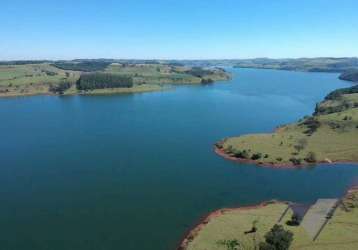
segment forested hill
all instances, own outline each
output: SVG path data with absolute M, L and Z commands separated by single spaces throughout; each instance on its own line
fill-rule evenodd
M 358 84 L 358 69 L 354 70 L 349 70 L 341 74 L 339 78 L 342 80 L 350 81 L 355 82 L 357 82 Z

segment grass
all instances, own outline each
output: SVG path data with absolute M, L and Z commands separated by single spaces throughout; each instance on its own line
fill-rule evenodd
M 61 70 L 48 64 L 30 64 L 26 65 L 20 65 L 4 66 L 0 66 L 0 86 L 5 86 L 9 87 L 9 85 L 21 87 L 22 86 L 34 84 L 36 85 L 45 84 L 56 83 L 62 80 L 70 80 L 74 81 L 79 78 L 79 73 L 68 71 Z M 66 72 L 68 73 L 66 76 Z
M 225 246 L 218 244 L 219 241 L 236 239 L 243 247 L 238 249 L 254 249 L 254 244 L 264 240 L 264 236 L 279 219 L 287 207 L 287 204 L 281 203 L 274 203 L 266 206 L 248 209 L 241 209 L 224 212 L 223 214 L 213 218 L 201 229 L 187 247 L 188 250 L 226 250 Z M 283 225 L 286 230 L 290 230 L 295 236 L 290 249 L 306 249 L 325 250 L 330 249 L 334 250 L 339 249 L 345 250 L 358 249 L 358 191 L 353 191 L 353 198 L 345 197 L 345 204 L 349 198 L 349 202 L 356 204 L 347 211 L 340 205 L 319 236 L 314 242 L 302 226 L 289 226 L 285 223 L 290 219 L 293 213 L 291 209 L 278 224 Z M 245 234 L 244 232 L 250 230 L 254 221 L 256 221 L 257 232 L 253 234 Z
M 230 76 L 225 72 L 218 70 L 211 70 L 212 74 L 200 77 L 192 76 L 186 72 L 192 68 L 181 66 L 176 66 L 161 64 L 110 64 L 103 72 L 126 75 L 134 78 L 135 87 L 131 88 L 104 89 L 85 92 L 85 94 L 106 94 L 129 93 L 152 91 L 163 89 L 158 85 L 167 84 L 198 84 L 209 77 L 214 81 L 223 80 L 227 80 Z M 0 65 L 0 97 L 15 96 L 46 94 L 52 94 L 49 90 L 49 86 L 58 84 L 64 81 L 74 83 L 79 79 L 81 72 L 76 71 L 63 70 L 46 63 L 40 64 L 12 65 Z M 66 94 L 84 94 L 83 92 L 77 91 L 75 87 L 72 87 L 64 92 Z
M 235 154 L 236 152 L 246 150 L 250 158 L 254 153 L 259 153 L 263 156 L 256 162 L 264 164 L 292 164 L 292 158 L 299 159 L 302 164 L 313 163 L 305 160 L 313 153 L 314 157 L 314 162 L 358 162 L 358 107 L 354 107 L 353 103 L 358 103 L 358 94 L 343 95 L 339 100 L 330 100 L 322 102 L 319 107 L 328 107 L 339 106 L 346 103 L 350 103 L 345 109 L 339 112 L 318 114 L 312 117 L 306 118 L 296 123 L 284 126 L 280 128 L 275 132 L 270 134 L 259 134 L 247 135 L 226 139 L 223 143 L 223 149 L 230 154 Z M 313 131 L 309 131 L 312 124 L 312 119 L 318 126 Z
M 113 64 L 107 68 L 105 72 L 121 74 L 129 76 L 134 77 L 135 83 L 164 84 L 168 83 L 171 84 L 198 84 L 202 82 L 202 79 L 210 78 L 215 81 L 223 80 L 227 80 L 230 76 L 227 74 L 217 70 L 212 70 L 213 74 L 209 75 L 205 75 L 201 77 L 196 77 L 186 72 L 190 70 L 190 67 L 181 66 L 177 66 L 157 64 L 139 64 L 133 65 L 117 64 Z
M 57 84 L 63 81 L 75 82 L 79 77 L 79 72 L 67 71 L 61 70 L 48 64 L 28 64 L 26 65 L 20 65 L 0 66 L 0 96 L 16 96 L 29 95 L 46 94 L 50 94 L 49 89 L 50 84 Z
M 218 250 L 227 248 L 219 244 L 220 241 L 237 239 L 243 247 L 243 249 L 253 249 L 254 243 L 254 234 L 245 234 L 244 232 L 250 230 L 254 221 L 257 221 L 256 227 L 258 228 L 255 238 L 256 242 L 260 242 L 263 238 L 264 234 L 274 225 L 277 220 L 287 207 L 287 204 L 279 203 L 273 204 L 264 207 L 244 210 L 237 210 L 225 212 L 217 217 L 212 218 L 207 225 L 203 228 L 189 245 L 187 249 L 190 250 L 205 250 L 216 249 Z

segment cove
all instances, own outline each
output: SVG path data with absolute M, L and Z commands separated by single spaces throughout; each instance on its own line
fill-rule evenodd
M 156 250 L 175 249 L 186 231 L 207 213 L 220 208 L 256 204 L 266 200 L 277 199 L 308 203 L 322 197 L 327 198 L 341 196 L 352 183 L 357 183 L 358 167 L 353 165 L 322 166 L 306 169 L 291 169 L 279 170 L 229 162 L 213 153 L 213 144 L 222 138 L 250 133 L 271 132 L 277 125 L 293 122 L 305 115 L 311 114 L 315 106 L 329 91 L 351 85 L 338 79 L 338 74 L 296 72 L 250 69 L 229 69 L 233 75 L 232 81 L 205 86 L 183 86 L 167 91 L 129 95 L 56 97 L 50 96 L 41 96 L 0 99 L 0 249 L 55 250 L 141 249 Z

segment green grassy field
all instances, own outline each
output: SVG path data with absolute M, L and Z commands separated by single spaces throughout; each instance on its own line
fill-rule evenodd
M 63 81 L 66 81 L 74 83 L 79 77 L 79 72 L 61 70 L 48 64 L 28 64 L 24 65 L 4 65 L 0 66 L 0 96 L 13 96 L 24 95 L 49 94 L 49 86 L 52 84 L 57 84 Z
M 230 78 L 230 74 L 218 69 L 203 70 L 203 74 L 199 76 L 190 74 L 193 68 L 189 67 L 160 64 L 110 64 L 103 72 L 111 74 L 118 74 L 128 76 L 133 78 L 134 86 L 130 88 L 115 88 L 101 89 L 90 91 L 77 91 L 75 84 L 83 72 L 67 70 L 63 70 L 48 63 L 40 64 L 10 65 L 0 65 L 0 97 L 29 95 L 46 94 L 54 94 L 50 90 L 50 86 L 55 86 L 64 82 L 69 83 L 73 86 L 63 92 L 66 94 L 107 94 L 130 93 L 161 90 L 163 84 L 199 84 L 208 79 L 212 81 L 226 80 Z
M 21 86 L 33 84 L 45 84 L 56 83 L 61 80 L 70 80 L 74 81 L 78 79 L 79 75 L 79 72 L 67 71 L 61 70 L 48 64 L 29 64 L 26 65 L 0 66 L 0 86 L 10 86 L 8 85 L 17 86 Z
M 345 206 L 340 205 L 314 242 L 302 226 L 289 226 L 285 223 L 290 219 L 293 213 L 291 209 L 285 214 L 282 220 L 278 223 L 279 219 L 289 205 L 282 203 L 275 203 L 260 207 L 244 209 L 229 210 L 221 214 L 210 219 L 194 236 L 189 242 L 186 249 L 191 250 L 225 250 L 229 248 L 220 243 L 225 241 L 236 240 L 240 243 L 240 249 L 255 249 L 258 243 L 264 240 L 264 236 L 274 224 L 278 224 L 283 225 L 285 229 L 293 233 L 293 240 L 290 249 L 331 250 L 341 249 L 346 250 L 358 249 L 358 191 L 354 190 L 347 195 L 343 202 Z M 253 222 L 256 222 L 257 233 L 245 234 L 245 231 L 249 231 L 252 228 Z
M 190 74 L 191 67 L 156 64 L 135 64 L 131 65 L 119 64 L 111 64 L 106 70 L 106 72 L 120 74 L 133 77 L 136 84 L 168 84 L 197 84 L 202 83 L 202 79 L 212 79 L 213 81 L 228 80 L 230 76 L 225 72 L 215 69 L 210 70 L 212 74 L 204 74 L 199 77 Z
M 226 153 L 239 159 L 249 159 L 253 158 L 258 164 L 277 165 L 297 165 L 314 163 L 319 162 L 358 162 L 358 93 L 341 96 L 332 100 L 326 100 L 318 105 L 314 116 L 304 118 L 296 123 L 284 126 L 280 128 L 275 132 L 270 134 L 255 134 L 225 139 L 223 142 L 218 144 Z
M 141 65 L 133 65 L 129 66 L 118 64 L 113 64 L 107 68 L 105 72 L 120 74 L 133 77 L 136 84 L 157 84 L 162 83 L 160 84 L 171 83 L 200 83 L 201 79 L 184 73 L 180 73 L 184 67 L 173 67 L 166 65 L 156 65 L 158 64 L 150 65 L 145 64 Z M 173 70 L 178 69 L 178 72 Z

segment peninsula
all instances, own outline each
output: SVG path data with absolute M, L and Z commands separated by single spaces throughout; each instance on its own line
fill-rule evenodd
M 339 79 L 353 82 L 357 82 L 358 84 L 358 69 L 352 69 L 354 70 L 349 70 L 343 73 L 339 76 Z
M 208 68 L 192 66 L 185 66 L 180 64 L 152 61 L 122 61 L 100 59 L 98 60 L 49 61 L 24 61 L 0 62 L 0 97 L 19 96 L 49 94 L 63 95 L 90 94 L 105 94 L 130 93 L 161 90 L 165 88 L 170 84 L 208 84 L 218 81 L 222 81 L 230 79 L 231 75 L 222 68 L 212 67 Z
M 261 166 L 284 167 L 294 167 L 319 163 L 331 163 L 358 162 L 358 85 L 349 88 L 339 89 L 329 94 L 321 103 L 317 104 L 315 111 L 313 115 L 305 117 L 295 123 L 278 127 L 274 133 L 264 134 L 253 134 L 225 139 L 215 144 L 215 151 L 220 155 L 228 159 L 240 162 L 254 163 Z
M 318 250 L 329 249 L 348 249 L 358 249 L 358 243 L 356 237 L 358 230 L 358 189 L 353 187 L 342 198 L 334 199 L 319 199 L 313 204 L 307 205 L 288 202 L 273 201 L 254 206 L 218 210 L 212 213 L 207 217 L 188 234 L 180 245 L 179 250 L 211 250 L 244 249 L 258 249 L 262 250 L 277 249 L 314 249 Z

